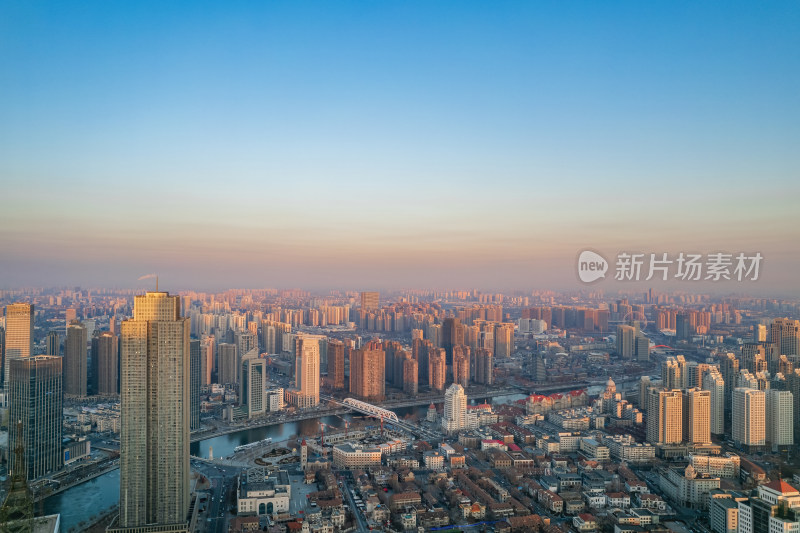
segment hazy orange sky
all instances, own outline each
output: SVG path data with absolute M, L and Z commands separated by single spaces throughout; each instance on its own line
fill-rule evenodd
M 527 3 L 354 5 L 280 3 L 231 5 L 179 3 L 147 6 L 88 4 L 84 11 L 18 3 L 0 9 L 0 224 L 0 288 L 27 285 L 135 286 L 137 276 L 155 271 L 175 289 L 239 287 L 393 287 L 576 288 L 575 258 L 587 246 L 612 258 L 620 250 L 651 252 L 761 252 L 765 258 L 759 283 L 726 285 L 717 289 L 769 294 L 796 293 L 800 262 L 797 197 L 800 192 L 800 66 L 798 62 L 800 9 L 795 2 L 748 5 L 531 4 Z M 668 287 L 684 290 L 701 286 L 673 281 Z M 612 290 L 620 286 L 607 279 L 597 286 Z

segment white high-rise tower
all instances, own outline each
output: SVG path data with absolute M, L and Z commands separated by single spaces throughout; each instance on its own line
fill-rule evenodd
M 793 446 L 794 442 L 793 437 L 793 396 L 792 392 L 773 389 L 766 392 L 766 439 L 772 446 L 773 451 L 776 451 Z
M 733 392 L 732 423 L 732 438 L 738 444 L 750 447 L 761 447 L 765 445 L 766 430 L 765 425 L 765 395 L 763 391 L 757 389 L 742 387 L 737 387 Z
M 453 384 L 445 391 L 444 415 L 442 419 L 442 425 L 444 430 L 449 433 L 455 432 L 467 428 L 467 397 L 463 387 L 459 384 Z

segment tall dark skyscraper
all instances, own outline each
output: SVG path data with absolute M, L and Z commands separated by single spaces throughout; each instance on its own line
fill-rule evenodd
M 46 346 L 45 355 L 52 355 L 57 356 L 61 355 L 60 352 L 60 339 L 58 333 L 55 331 L 50 331 L 47 335 L 46 342 Z
M 494 383 L 493 376 L 493 353 L 489 350 L 481 348 L 477 350 L 475 360 L 476 360 L 475 381 L 480 384 L 491 385 Z
M 237 348 L 235 344 L 227 343 L 220 343 L 217 348 L 218 360 L 218 377 L 217 382 L 224 385 L 232 385 L 238 383 Z
M 418 393 L 418 363 L 409 353 L 404 353 L 403 362 L 403 391 L 407 394 L 414 396 Z
M 15 454 L 10 454 L 10 473 L 20 474 L 17 469 L 24 469 L 27 479 L 34 479 L 59 470 L 62 465 L 62 410 L 63 406 L 62 373 L 62 357 L 41 355 L 14 359 L 10 361 L 10 369 L 9 443 L 16 443 L 18 439 L 18 430 L 22 430 L 22 441 L 24 448 L 24 465 L 16 464 Z
M 87 331 L 85 327 L 78 322 L 73 322 L 67 328 L 67 333 L 65 345 L 64 366 L 64 393 L 69 395 L 80 396 L 87 396 L 87 374 L 88 370 L 87 347 Z
M 468 386 L 470 378 L 470 350 L 468 346 L 458 345 L 453 347 L 453 362 L 452 366 L 453 382 L 459 384 L 464 388 Z
M 464 343 L 464 328 L 459 319 L 458 318 L 448 317 L 450 318 L 445 318 L 442 324 L 442 346 L 445 350 L 447 359 L 447 364 L 451 366 L 453 359 L 453 347 Z
M 118 343 L 117 337 L 108 331 L 97 333 L 93 336 L 91 353 L 92 359 L 92 388 L 94 394 L 109 396 L 115 396 L 119 394 L 118 378 L 119 372 Z
M 332 388 L 336 390 L 343 390 L 345 385 L 345 378 L 344 367 L 345 363 L 344 348 L 344 344 L 340 341 L 332 339 L 328 343 L 328 377 L 331 382 Z

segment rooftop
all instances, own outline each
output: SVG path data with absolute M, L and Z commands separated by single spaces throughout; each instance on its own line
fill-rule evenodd
M 775 491 L 784 494 L 798 494 L 798 489 L 781 480 L 776 480 L 762 486 Z

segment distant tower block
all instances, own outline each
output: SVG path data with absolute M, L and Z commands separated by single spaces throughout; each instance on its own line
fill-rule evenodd
M 213 446 L 209 446 L 209 460 L 212 460 L 212 462 L 214 458 L 213 455 Z
M 304 437 L 301 444 L 300 457 L 301 469 L 305 470 L 307 465 L 308 453 L 307 443 Z

